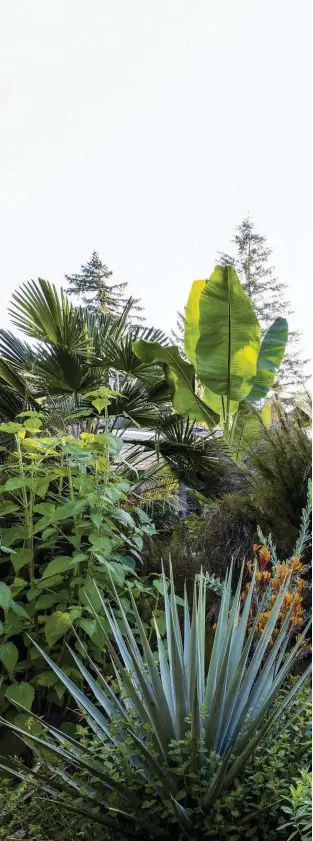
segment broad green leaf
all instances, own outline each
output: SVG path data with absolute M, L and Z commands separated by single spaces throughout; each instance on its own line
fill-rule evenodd
M 11 513 L 13 513 L 19 510 L 19 506 L 13 502 L 9 501 L 4 501 L 2 500 L 1 504 L 0 513 L 0 517 L 4 517 Z
M 12 599 L 10 587 L 3 582 L 0 582 L 0 607 L 6 612 L 9 608 Z
M 103 613 L 101 597 L 100 598 L 99 592 L 94 580 L 88 577 L 83 587 L 79 591 L 79 599 L 82 605 L 89 606 L 90 602 L 98 615 Z
M 260 327 L 251 303 L 244 291 L 233 267 L 217 266 L 201 292 L 199 304 L 199 337 L 196 348 L 196 371 L 202 383 L 213 392 L 236 402 L 242 400 L 251 390 L 256 373 L 257 361 L 260 345 Z
M 164 582 L 162 578 L 160 576 L 160 579 L 154 579 L 153 581 L 153 585 L 164 597 Z M 166 587 L 167 591 L 169 587 L 169 583 L 167 580 L 166 582 Z
M 38 416 L 35 418 L 30 418 L 24 421 L 23 425 L 25 429 L 33 433 L 36 432 L 40 431 L 42 426 L 42 422 Z
M 15 645 L 11 642 L 6 642 L 0 646 L 0 660 L 5 667 L 9 674 L 11 678 L 13 678 L 15 667 L 17 663 L 18 659 L 18 650 Z
M 44 610 L 52 606 L 58 602 L 59 601 L 59 597 L 58 593 L 47 593 L 42 595 L 41 595 L 36 602 L 36 605 L 37 611 Z
M 79 625 L 88 635 L 92 640 L 97 647 L 102 651 L 104 647 L 105 643 L 105 637 L 101 630 L 98 623 L 92 619 L 83 619 L 85 618 L 79 620 Z
M 26 587 L 28 587 L 28 582 L 24 579 L 17 577 L 16 577 L 13 582 L 10 586 L 12 597 L 14 598 Z
M 14 719 L 14 722 L 17 727 L 22 729 L 29 733 L 39 736 L 38 735 L 43 732 L 43 728 L 38 720 L 33 717 L 31 713 L 29 714 L 22 712 L 17 715 Z
M 5 486 L 5 491 L 11 491 L 23 488 L 28 487 L 29 483 L 29 481 L 21 477 L 12 477 L 7 480 Z
M 270 327 L 263 338 L 257 361 L 257 372 L 253 387 L 248 397 L 250 402 L 254 402 L 265 398 L 268 392 L 273 385 L 283 359 L 288 339 L 288 321 L 284 318 L 277 318 Z
M 42 580 L 63 572 L 67 571 L 74 568 L 78 564 L 77 558 L 68 556 L 59 556 L 50 561 L 42 575 Z M 86 559 L 87 555 L 80 555 L 82 560 Z
M 263 407 L 261 414 L 262 416 L 262 420 L 264 424 L 265 427 L 268 428 L 271 426 L 272 418 L 272 405 L 271 401 L 268 401 Z
M 174 409 L 180 414 L 205 423 L 211 426 L 216 424 L 219 418 L 214 412 L 207 408 L 195 392 L 195 371 L 193 366 L 182 359 L 176 346 L 164 347 L 157 342 L 150 342 L 140 339 L 133 343 L 133 351 L 139 358 L 143 362 L 148 365 L 153 365 L 158 364 L 163 366 L 163 370 L 168 384 L 173 390 L 172 399 Z
M 89 503 L 87 499 L 83 499 L 75 502 L 68 502 L 56 508 L 53 515 L 50 517 L 53 522 L 61 521 L 79 514 L 87 507 Z
M 96 513 L 98 512 L 92 512 L 90 516 L 91 521 L 93 522 L 97 529 L 98 528 L 99 528 L 103 520 L 102 514 Z
M 97 398 L 93 400 L 92 399 L 92 404 L 96 409 L 98 413 L 99 414 L 100 414 L 107 404 L 107 402 L 105 399 Z
M 209 388 L 204 386 L 203 390 L 201 395 L 204 402 L 212 409 L 219 414 L 221 419 L 224 420 L 226 412 L 227 405 L 226 396 L 216 394 Z M 230 415 L 234 415 L 237 411 L 240 404 L 236 401 L 230 400 L 229 403 L 229 411 Z
M 13 565 L 16 572 L 31 562 L 33 554 L 31 549 L 25 548 L 18 548 L 11 556 L 11 560 Z
M 40 686 L 50 687 L 58 681 L 58 677 L 55 675 L 53 671 L 49 670 L 50 671 L 44 671 L 37 676 L 36 680 L 37 684 L 42 685 Z
M 11 599 L 10 606 L 10 610 L 12 611 L 19 616 L 28 620 L 30 619 L 30 617 L 26 610 L 24 608 L 20 603 L 15 601 L 16 600 Z
M 19 540 L 24 540 L 25 536 L 25 529 L 21 526 L 12 526 L 11 528 L 7 528 L 1 529 L 1 545 L 3 544 L 8 547 L 12 547 L 15 542 Z
M 20 424 L 13 422 L 7 422 L 9 423 L 4 423 L 0 424 L 0 432 L 2 432 L 10 434 L 14 434 L 18 433 L 21 429 L 22 428 L 21 424 Z M 1 366 L 2 360 L 0 360 L 0 376 L 1 374 Z
M 89 535 L 88 540 L 92 544 L 93 550 L 97 550 L 97 551 L 102 553 L 107 556 L 111 554 L 110 553 L 112 548 L 112 540 L 106 536 L 94 532 Z
M 48 644 L 51 648 L 55 643 L 55 642 L 66 634 L 69 629 L 71 624 L 69 614 L 65 612 L 57 611 L 50 616 L 48 618 L 45 624 L 45 636 Z
M 7 688 L 5 692 L 6 697 L 17 707 L 20 705 L 30 710 L 34 701 L 35 693 L 34 687 L 30 684 L 26 682 L 20 682 L 22 683 L 12 685 Z
M 200 297 L 206 283 L 206 280 L 198 280 L 193 282 L 186 307 L 185 314 L 184 348 L 187 357 L 195 369 L 197 364 L 196 353 L 196 348 L 200 335 Z

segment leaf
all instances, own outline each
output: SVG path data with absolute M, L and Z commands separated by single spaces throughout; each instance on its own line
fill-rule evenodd
M 99 592 L 94 580 L 88 577 L 84 586 L 79 591 L 79 599 L 82 605 L 89 607 L 90 602 L 96 611 L 97 615 L 103 614 L 101 598 L 100 597 Z
M 97 399 L 92 400 L 92 404 L 96 409 L 98 413 L 99 414 L 100 414 L 107 404 L 107 400 L 99 398 L 95 398 Z
M 42 686 L 49 687 L 56 683 L 58 681 L 58 677 L 55 675 L 53 671 L 49 670 L 50 671 L 44 671 L 37 676 L 36 680 L 37 684 L 41 685 Z
M 2 607 L 5 612 L 8 610 L 10 605 L 12 596 L 11 597 L 11 592 L 10 587 L 5 584 L 4 582 L 0 582 L 0 607 Z
M 103 554 L 108 556 L 110 554 L 112 547 L 112 540 L 106 536 L 97 534 L 93 532 L 89 535 L 88 539 L 92 546 L 94 551 L 101 551 Z
M 197 344 L 200 337 L 200 297 L 206 283 L 206 280 L 199 280 L 193 282 L 187 303 L 185 311 L 184 349 L 187 357 L 194 367 L 195 369 L 197 364 L 196 351 Z
M 15 572 L 19 571 L 23 567 L 31 562 L 33 555 L 31 549 L 25 548 L 18 548 L 11 556 L 11 560 L 15 570 Z
M 5 696 L 16 706 L 20 705 L 30 710 L 34 701 L 35 693 L 34 689 L 32 685 L 26 682 L 20 682 L 22 683 L 12 685 L 7 688 L 5 692 Z
M 58 556 L 48 563 L 46 568 L 43 573 L 41 580 L 48 578 L 59 573 L 68 571 L 77 565 L 77 561 L 74 557 L 68 556 Z M 81 559 L 85 559 L 87 556 L 82 554 Z
M 28 587 L 28 582 L 24 579 L 16 577 L 10 586 L 12 597 L 14 598 L 26 587 Z
M 265 427 L 268 428 L 270 427 L 272 420 L 272 405 L 271 400 L 264 405 L 261 413 L 263 422 Z
M 21 429 L 21 424 L 16 423 L 12 422 L 7 422 L 9 423 L 4 423 L 0 424 L 0 432 L 2 432 L 10 434 L 14 434 L 18 433 Z M 0 376 L 1 374 L 1 364 L 2 360 L 0 363 Z
M 195 393 L 195 370 L 193 366 L 182 359 L 176 346 L 163 347 L 157 342 L 149 342 L 139 339 L 133 343 L 133 349 L 135 353 L 141 361 L 148 365 L 153 365 L 158 364 L 163 366 L 163 370 L 168 384 L 172 390 L 172 398 L 173 406 L 178 413 L 196 420 L 207 423 L 211 427 L 218 422 L 219 418 L 214 412 L 210 411 Z
M 42 426 L 42 422 L 38 416 L 36 417 L 30 418 L 24 421 L 23 425 L 25 429 L 31 432 L 36 432 L 40 431 Z
M 141 536 L 139 535 L 133 535 L 133 537 L 132 539 L 139 551 L 141 551 L 143 547 L 143 540 Z
M 97 528 L 99 528 L 103 520 L 102 514 L 99 514 L 95 512 L 93 513 L 91 513 L 90 518 L 96 527 Z
M 23 607 L 22 605 L 15 601 L 16 600 L 11 599 L 10 605 L 10 609 L 16 614 L 21 617 L 27 619 L 28 621 L 30 620 L 30 616 L 29 615 Z
M 15 513 L 14 512 L 19 510 L 19 506 L 15 504 L 15 503 L 8 500 L 9 501 L 3 501 L 1 502 L 1 506 L 0 517 L 4 517 L 11 513 Z
M 158 579 L 154 579 L 153 581 L 153 585 L 162 595 L 164 598 L 164 583 L 162 578 Z M 169 581 L 166 581 L 166 587 L 168 591 L 169 585 Z
M 96 621 L 91 619 L 83 619 L 85 618 L 79 620 L 78 624 L 88 635 L 99 649 L 103 650 L 105 643 L 105 637 Z M 103 625 L 105 628 L 105 630 L 108 630 L 108 623 L 102 620 Z
M 256 373 L 257 361 L 260 345 L 260 327 L 251 303 L 244 291 L 232 266 L 217 266 L 202 290 L 199 301 L 199 337 L 196 347 L 196 371 L 202 383 L 214 393 L 236 402 L 242 400 L 251 390 Z M 196 289 L 194 294 L 198 294 Z
M 5 488 L 6 491 L 9 491 L 18 489 L 26 487 L 29 485 L 29 482 L 25 479 L 21 477 L 12 477 L 6 481 Z
M 37 611 L 44 610 L 52 606 L 58 602 L 59 601 L 59 597 L 58 593 L 48 593 L 40 596 L 36 602 L 36 605 Z
M 17 663 L 18 659 L 18 650 L 15 645 L 11 642 L 6 642 L 0 646 L 0 660 L 3 664 L 7 670 L 11 678 L 13 678 L 15 667 Z
M 22 712 L 17 715 L 14 719 L 14 723 L 17 727 L 22 729 L 27 732 L 31 733 L 38 736 L 43 732 L 43 728 L 40 724 L 39 721 L 31 716 L 33 715 Z
M 253 387 L 248 397 L 249 401 L 252 402 L 259 400 L 264 399 L 271 388 L 284 357 L 286 346 L 288 339 L 288 321 L 284 318 L 277 318 L 270 327 L 264 336 L 259 353 L 257 363 L 257 372 Z
M 71 625 L 70 618 L 68 613 L 64 613 L 60 611 L 56 611 L 50 616 L 48 618 L 45 624 L 45 636 L 48 644 L 51 648 L 55 643 L 55 642 L 66 634 Z

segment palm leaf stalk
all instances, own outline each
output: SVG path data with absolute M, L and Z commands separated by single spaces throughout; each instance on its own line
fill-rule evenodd
M 137 769 L 136 787 L 120 782 L 88 748 L 49 725 L 45 725 L 47 738 L 24 731 L 12 724 L 6 724 L 38 751 L 47 749 L 68 767 L 75 770 L 75 791 L 83 794 L 83 807 L 99 822 L 110 825 L 114 814 L 116 830 L 127 835 L 128 827 L 155 837 L 174 838 L 163 823 L 149 822 L 143 817 L 144 785 L 153 785 L 155 798 L 165 805 L 170 799 L 172 818 L 185 834 L 197 836 L 200 813 L 204 817 L 221 792 L 230 787 L 265 734 L 289 704 L 310 672 L 310 666 L 278 705 L 272 704 L 292 667 L 308 630 L 308 625 L 287 652 L 291 626 L 290 613 L 275 638 L 278 617 L 289 583 L 286 577 L 260 639 L 256 633 L 257 618 L 252 629 L 248 634 L 248 621 L 255 583 L 255 571 L 248 595 L 243 606 L 241 600 L 243 568 L 234 597 L 231 592 L 232 568 L 228 572 L 224 583 L 218 622 L 209 667 L 205 668 L 206 580 L 201 574 L 195 581 L 192 612 L 189 607 L 186 590 L 184 595 L 183 618 L 179 616 L 172 572 L 169 586 L 162 569 L 166 631 L 163 640 L 155 617 L 157 661 L 130 591 L 135 625 L 134 630 L 130 627 L 121 602 L 115 592 L 119 618 L 97 592 L 102 606 L 100 615 L 89 598 L 90 610 L 101 627 L 120 691 L 115 692 L 81 646 L 81 657 L 75 651 L 71 652 L 76 665 L 88 687 L 87 695 L 34 643 L 48 664 L 76 701 L 89 725 L 103 744 L 116 747 L 127 739 L 131 746 L 128 757 L 130 769 Z M 172 764 L 173 745 L 189 745 L 189 769 L 180 777 Z M 203 780 L 203 793 L 197 811 L 190 791 L 195 771 Z M 67 797 L 71 789 L 71 778 L 58 762 L 54 767 L 55 777 L 61 774 Z M 88 774 L 88 785 L 77 776 L 78 771 Z M 183 806 L 180 801 L 182 787 L 185 794 Z M 95 799 L 99 810 L 92 811 Z M 138 772 L 143 785 L 138 785 Z

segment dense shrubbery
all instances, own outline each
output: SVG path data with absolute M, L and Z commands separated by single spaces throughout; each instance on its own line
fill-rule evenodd
M 229 793 L 241 778 L 259 745 L 275 731 L 278 742 L 285 729 L 279 721 L 301 690 L 310 671 L 309 666 L 281 698 L 279 693 L 304 644 L 308 627 L 290 643 L 290 634 L 293 628 L 293 614 L 290 610 L 281 618 L 290 585 L 288 574 L 278 583 L 273 604 L 260 634 L 260 620 L 263 616 L 259 572 L 255 567 L 250 585 L 242 605 L 240 578 L 235 595 L 231 597 L 231 574 L 224 583 L 218 622 L 208 668 L 205 664 L 206 612 L 206 578 L 202 575 L 195 584 L 192 615 L 190 620 L 187 593 L 183 602 L 183 634 L 180 626 L 179 605 L 172 578 L 168 593 L 165 575 L 162 580 L 165 611 L 165 632 L 163 641 L 156 621 L 157 654 L 148 639 L 133 598 L 134 627 L 132 631 L 116 592 L 115 603 L 121 619 L 108 607 L 98 591 L 99 607 L 94 607 L 92 597 L 87 598 L 110 655 L 115 681 L 106 679 L 85 649 L 80 656 L 72 650 L 73 662 L 89 688 L 87 695 L 43 650 L 41 655 L 75 700 L 85 721 L 97 735 L 97 741 L 91 738 L 91 731 L 81 731 L 79 742 L 37 718 L 24 732 L 9 724 L 33 748 L 35 763 L 30 779 L 35 787 L 51 793 L 62 808 L 80 809 L 83 816 L 128 836 L 141 833 L 139 837 L 181 838 L 185 834 L 200 838 L 223 822 L 223 811 L 229 809 Z M 251 609 L 256 602 L 256 621 L 250 626 Z M 218 799 L 222 798 L 222 814 L 219 813 Z M 21 779 L 18 763 L 13 771 Z
M 298 831 L 306 841 L 309 762 L 307 664 L 309 542 L 311 499 L 304 510 L 311 467 L 310 443 L 299 411 L 288 417 L 278 405 L 263 404 L 283 357 L 287 336 L 286 321 L 278 318 L 260 342 L 260 326 L 232 268 L 219 266 L 209 280 L 194 283 L 186 312 L 185 348 L 190 365 L 160 331 L 129 326 L 130 301 L 119 317 L 74 308 L 45 281 L 27 284 L 15 294 L 14 323 L 39 344 L 34 348 L 2 330 L 0 341 L 0 398 L 2 455 L 0 487 L 1 561 L 0 606 L 1 723 L 13 741 L 6 753 L 17 753 L 16 743 L 22 743 L 23 759 L 1 760 L 2 774 L 12 773 L 14 782 L 0 784 L 0 837 L 44 841 L 108 839 L 148 838 L 273 841 Z M 125 448 L 117 430 L 147 425 L 153 435 Z M 190 418 L 206 424 L 200 437 Z M 216 423 L 224 435 L 220 443 L 215 436 Z M 296 786 L 292 786 L 300 768 L 304 769 Z M 113 379 L 119 391 L 108 390 Z

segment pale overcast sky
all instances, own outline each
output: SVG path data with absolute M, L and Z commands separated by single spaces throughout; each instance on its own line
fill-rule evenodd
M 1 0 L 0 65 L 1 127 L 0 138 L 1 326 L 9 326 L 5 308 L 15 287 L 30 278 L 43 277 L 61 285 L 64 273 L 77 271 L 95 249 L 114 272 L 115 279 L 129 281 L 129 292 L 142 298 L 149 322 L 169 330 L 174 323 L 176 310 L 183 307 L 192 280 L 210 275 L 218 250 L 227 250 L 234 229 L 249 209 L 260 233 L 267 234 L 278 276 L 290 285 L 290 295 L 306 346 L 311 325 L 308 301 L 311 279 L 311 0 L 47 0 Z

